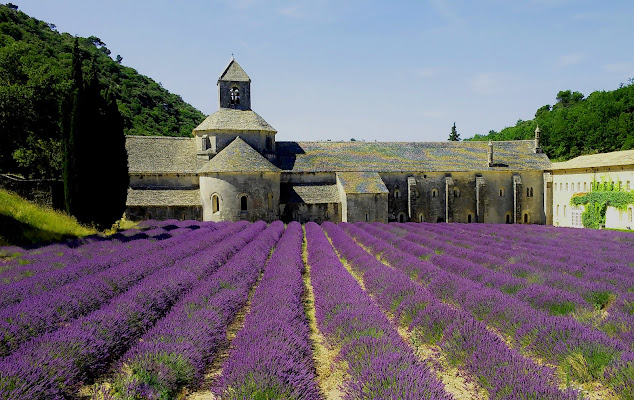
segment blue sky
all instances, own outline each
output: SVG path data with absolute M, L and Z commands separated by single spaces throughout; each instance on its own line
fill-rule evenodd
M 233 54 L 252 79 L 252 108 L 278 130 L 277 140 L 300 140 L 445 141 L 454 122 L 463 138 L 513 125 L 519 119 L 532 119 L 537 108 L 554 102 L 558 90 L 574 89 L 587 95 L 596 90 L 612 90 L 634 77 L 634 2 L 629 0 L 422 0 L 418 1 L 294 0 L 136 1 L 112 0 L 12 0 L 26 14 L 57 25 L 58 31 L 83 36 L 97 35 L 115 55 L 120 54 L 125 65 L 133 67 L 208 114 L 218 110 L 216 81 Z

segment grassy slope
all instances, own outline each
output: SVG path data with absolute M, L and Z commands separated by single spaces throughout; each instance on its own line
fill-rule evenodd
M 79 224 L 75 219 L 61 212 L 35 204 L 7 191 L 0 189 L 0 245 L 27 245 L 42 242 L 57 241 L 98 233 L 95 229 L 89 228 Z

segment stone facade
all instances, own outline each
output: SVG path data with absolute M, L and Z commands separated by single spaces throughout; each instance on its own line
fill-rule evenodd
M 325 142 L 275 142 L 276 130 L 251 109 L 250 78 L 233 59 L 218 80 L 219 110 L 205 119 L 194 131 L 192 139 L 141 137 L 127 137 L 130 168 L 132 197 L 128 199 L 128 215 L 133 218 L 180 218 L 184 215 L 182 207 L 194 207 L 201 219 L 214 221 L 259 220 L 354 222 L 358 221 L 526 223 L 544 224 L 547 220 L 545 204 L 549 195 L 547 181 L 550 162 L 539 148 L 537 131 L 535 141 L 481 142 L 409 142 L 405 143 Z M 180 194 L 188 200 L 176 200 Z

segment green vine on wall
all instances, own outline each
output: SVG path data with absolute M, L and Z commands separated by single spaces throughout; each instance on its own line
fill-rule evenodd
M 626 191 L 621 189 L 619 185 L 615 185 L 613 181 L 606 181 L 598 182 L 594 181 L 592 184 L 592 192 L 574 194 L 569 203 L 574 206 L 585 205 L 585 210 L 582 214 L 582 222 L 584 227 L 598 229 L 605 226 L 607 206 L 611 206 L 624 212 L 630 204 L 634 204 L 634 191 Z

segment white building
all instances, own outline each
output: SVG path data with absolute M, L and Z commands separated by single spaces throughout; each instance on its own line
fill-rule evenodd
M 634 190 L 634 150 L 628 150 L 608 153 L 580 156 L 565 162 L 556 162 L 552 164 L 553 204 L 552 210 L 553 216 L 553 225 L 567 227 L 582 227 L 581 215 L 584 210 L 583 206 L 573 207 L 570 203 L 572 196 L 576 193 L 583 193 L 591 191 L 592 182 L 612 182 L 616 187 L 629 191 Z M 633 217 L 634 205 L 629 205 L 627 209 L 623 211 L 609 206 L 606 215 L 606 228 L 625 229 L 634 229 Z

